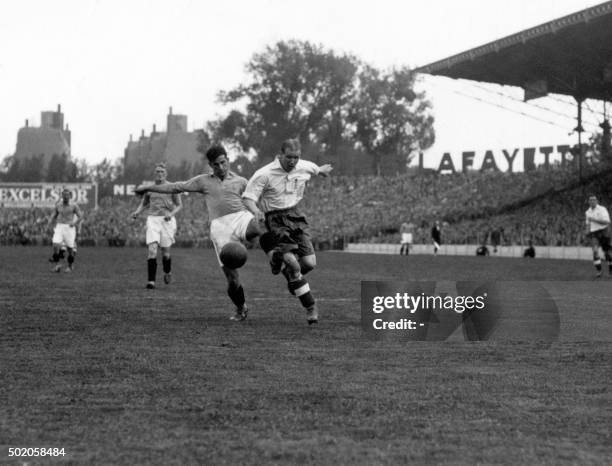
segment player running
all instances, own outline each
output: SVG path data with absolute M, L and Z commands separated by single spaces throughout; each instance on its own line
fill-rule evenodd
M 68 265 L 64 271 L 68 273 L 73 271 L 76 252 L 76 236 L 77 228 L 82 220 L 83 215 L 80 209 L 76 203 L 71 203 L 72 192 L 67 189 L 63 189 L 61 195 L 62 199 L 56 204 L 54 213 L 50 222 L 56 221 L 52 240 L 53 246 L 52 262 L 56 264 L 51 271 L 57 272 L 61 271 L 60 259 L 61 257 L 60 253 L 63 245 L 67 248 L 68 257 L 67 258 Z
M 137 209 L 131 216 L 135 220 L 141 212 L 146 209 L 148 214 L 146 225 L 146 242 L 148 249 L 148 258 L 147 262 L 148 276 L 147 289 L 155 289 L 155 285 L 157 270 L 157 263 L 158 247 L 161 247 L 164 282 L 169 285 L 172 281 L 171 262 L 171 247 L 174 243 L 177 226 L 175 216 L 182 208 L 182 202 L 178 194 L 165 194 L 158 192 L 152 191 L 146 193 Z M 155 186 L 159 187 L 170 184 L 167 180 L 167 171 L 164 163 L 158 163 L 155 168 Z
M 227 293 L 236 307 L 236 311 L 230 320 L 241 321 L 246 319 L 248 312 L 243 287 L 241 283 L 238 270 L 229 268 L 221 263 L 219 255 L 224 245 L 233 241 L 251 241 L 263 232 L 252 213 L 247 210 L 241 197 L 247 184 L 247 180 L 229 170 L 229 160 L 225 148 L 219 145 L 215 145 L 208 149 L 206 156 L 213 173 L 199 175 L 187 181 L 137 187 L 135 192 L 139 194 L 146 193 L 156 193 L 175 194 L 185 192 L 195 192 L 204 194 L 210 221 L 210 236 L 213 243 L 218 260 L 227 280 L 228 286 Z
M 602 261 L 599 252 L 599 246 L 603 250 L 605 259 L 609 262 L 609 272 L 612 276 L 612 257 L 610 253 L 611 248 L 609 231 L 610 219 L 608 210 L 603 206 L 598 204 L 598 198 L 593 195 L 588 198 L 589 208 L 585 213 L 586 219 L 586 226 L 587 236 L 591 239 L 591 243 L 593 250 L 593 258 L 596 271 L 596 278 L 602 277 Z
M 272 273 L 277 274 L 282 270 L 287 281 L 290 292 L 298 297 L 302 305 L 307 310 L 307 320 L 309 324 L 318 323 L 318 311 L 316 302 L 310 291 L 309 285 L 304 276 L 316 267 L 316 258 L 306 219 L 298 210 L 297 205 L 303 197 L 306 183 L 313 175 L 328 176 L 333 167 L 328 164 L 319 167 L 315 163 L 300 159 L 301 153 L 300 142 L 294 138 L 282 142 L 280 154 L 274 161 L 256 171 L 249 181 L 243 196 L 247 208 L 256 216 L 261 216 L 257 202 L 263 211 L 268 232 L 261 236 L 260 245 L 271 259 Z
M 434 255 L 435 255 L 439 252 L 440 246 L 442 242 L 441 237 L 441 229 L 440 222 L 436 220 L 434 225 L 431 230 L 431 235 L 434 248 Z
M 400 233 L 401 237 L 400 242 L 401 247 L 400 248 L 400 255 L 409 255 L 410 249 L 413 242 L 413 231 L 414 225 L 410 222 L 403 222 L 400 228 Z

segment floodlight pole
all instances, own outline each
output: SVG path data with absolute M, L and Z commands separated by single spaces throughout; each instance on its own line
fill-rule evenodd
M 577 102 L 577 126 L 575 130 L 578 134 L 578 163 L 579 175 L 579 179 L 581 182 L 583 177 L 582 174 L 583 170 L 582 169 L 583 156 L 582 141 L 582 132 L 585 130 L 582 126 L 582 104 L 584 99 L 576 96 L 574 96 Z

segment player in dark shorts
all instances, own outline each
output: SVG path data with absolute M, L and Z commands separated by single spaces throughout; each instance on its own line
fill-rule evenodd
M 596 278 L 602 277 L 602 261 L 599 252 L 599 248 L 603 249 L 605 260 L 609 262 L 609 272 L 612 276 L 612 264 L 611 245 L 609 229 L 610 223 L 610 218 L 608 210 L 603 206 L 598 204 L 597 197 L 593 195 L 589 197 L 589 209 L 585 212 L 586 222 L 586 228 L 587 236 L 591 239 L 591 243 L 593 250 L 593 255 L 594 265 L 596 269 Z
M 268 231 L 260 237 L 260 244 L 271 259 L 272 273 L 277 274 L 282 271 L 287 281 L 290 292 L 298 297 L 302 305 L 307 310 L 307 320 L 309 324 L 318 323 L 318 310 L 305 275 L 316 267 L 316 258 L 305 216 L 296 208 L 303 197 L 306 183 L 313 175 L 328 176 L 332 169 L 330 164 L 319 166 L 309 161 L 300 160 L 301 152 L 299 141 L 294 138 L 283 142 L 280 153 L 274 161 L 258 170 L 249 181 L 243 195 L 246 207 L 255 215 L 261 217 L 263 211 Z
M 438 251 L 442 242 L 441 237 L 441 231 L 440 222 L 435 220 L 435 224 L 432 228 L 431 233 L 432 240 L 434 247 L 434 254 L 437 254 Z

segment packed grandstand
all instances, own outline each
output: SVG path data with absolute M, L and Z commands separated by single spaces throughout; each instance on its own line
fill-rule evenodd
M 583 224 L 588 194 L 596 193 L 604 207 L 612 204 L 612 171 L 601 165 L 586 170 L 580 182 L 574 167 L 554 167 L 519 173 L 477 172 L 441 175 L 433 172 L 413 172 L 391 176 L 333 176 L 328 179 L 313 180 L 309 192 L 301 207 L 310 219 L 314 242 L 319 249 L 340 249 L 349 242 L 399 243 L 399 227 L 405 220 L 414 224 L 414 243 L 430 242 L 430 229 L 435 220 L 443 221 L 443 241 L 448 244 L 480 244 L 488 239 L 494 230 L 501 232 L 501 245 L 527 245 L 530 240 L 536 245 L 563 246 L 588 245 Z M 109 197 L 100 198 L 98 209 L 86 211 L 79 237 L 79 245 L 137 246 L 144 243 L 144 218 L 133 220 L 129 217 L 140 201 L 137 197 Z M 0 244 L 48 244 L 50 240 L 52 211 L 48 209 L 0 209 Z M 207 212 L 202 195 L 184 196 L 184 208 L 178 215 L 177 247 L 209 247 Z

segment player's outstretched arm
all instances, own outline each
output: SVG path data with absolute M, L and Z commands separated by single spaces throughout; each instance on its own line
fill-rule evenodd
M 145 194 L 151 192 L 165 194 L 176 194 L 183 191 L 177 190 L 175 185 L 179 183 L 166 183 L 164 184 L 140 185 L 135 188 L 134 192 L 140 195 Z
M 206 194 L 206 190 L 204 180 L 206 175 L 199 175 L 186 181 L 181 181 L 170 183 L 146 185 L 140 185 L 134 190 L 136 194 L 143 194 L 150 192 L 165 194 L 178 194 L 186 192 L 197 192 Z
M 141 184 L 134 189 L 134 193 L 138 195 L 142 195 L 146 194 L 149 190 L 149 185 L 147 185 Z
M 333 166 L 330 164 L 325 164 L 319 167 L 319 176 L 321 176 L 325 177 L 329 176 L 332 170 L 333 170 Z

